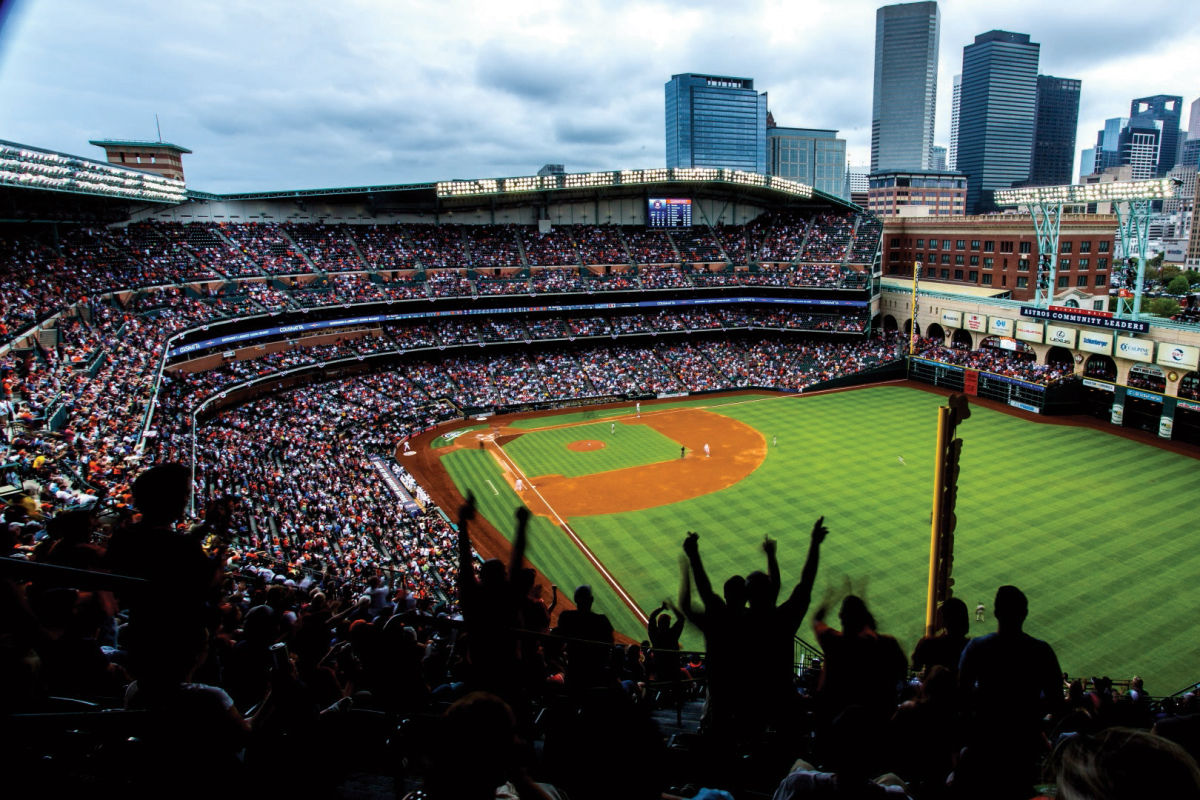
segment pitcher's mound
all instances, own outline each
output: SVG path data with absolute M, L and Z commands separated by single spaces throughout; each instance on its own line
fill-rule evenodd
M 576 452 L 585 452 L 597 450 L 605 448 L 606 444 L 602 441 L 596 440 L 580 440 L 566 444 L 568 450 Z

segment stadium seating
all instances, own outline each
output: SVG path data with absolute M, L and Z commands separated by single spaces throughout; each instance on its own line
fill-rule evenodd
M 8 470 L 25 498 L 7 510 L 6 562 L 25 568 L 102 567 L 142 580 L 154 603 L 141 602 L 129 589 L 96 594 L 78 573 L 7 573 L 4 710 L 27 712 L 13 727 L 14 786 L 24 774 L 52 791 L 112 785 L 134 795 L 162 784 L 167 768 L 186 764 L 198 785 L 268 786 L 296 793 L 328 788 L 352 769 L 388 773 L 400 763 L 413 771 L 397 778 L 401 792 L 423 777 L 435 797 L 446 770 L 429 748 L 458 713 L 496 713 L 467 691 L 486 688 L 502 697 L 521 733 L 539 741 L 532 771 L 578 797 L 653 796 L 688 783 L 726 786 L 742 797 L 769 797 L 799 755 L 853 780 L 835 751 L 850 716 L 830 715 L 814 673 L 786 667 L 796 704 L 794 724 L 757 729 L 750 714 L 731 732 L 706 720 L 703 735 L 680 733 L 669 748 L 655 727 L 713 697 L 705 659 L 678 652 L 649 631 L 646 649 L 608 642 L 594 665 L 600 684 L 579 689 L 580 649 L 562 646 L 572 629 L 533 589 L 508 576 L 493 615 L 471 601 L 498 573 L 472 584 L 482 549 L 471 520 L 439 507 L 394 457 L 400 442 L 471 409 L 760 387 L 799 392 L 898 360 L 898 337 L 865 337 L 865 316 L 759 304 L 453 316 L 339 328 L 337 334 L 245 345 L 231 359 L 219 345 L 192 355 L 204 361 L 160 373 L 168 336 L 219 321 L 263 314 L 314 315 L 322 307 L 411 300 L 412 306 L 490 296 L 742 286 L 823 290 L 859 288 L 878 239 L 870 219 L 774 214 L 749 225 L 667 233 L 605 226 L 558 227 L 543 235 L 526 226 L 359 226 L 258 223 L 141 223 L 117 230 L 72 230 L 56 248 L 18 238 L 2 239 L 5 340 L 22 343 L 0 358 L 5 399 L 12 402 L 5 430 Z M 885 719 L 857 719 L 862 762 L 900 773 L 914 798 L 943 797 L 948 760 L 964 742 L 953 722 L 917 738 L 911 728 L 942 712 L 939 677 L 931 671 L 888 688 Z M 1036 733 L 1086 737 L 1118 724 L 1179 730 L 1198 709 L 1194 695 L 1152 707 L 1138 682 L 1119 693 L 1099 679 L 1046 700 L 1049 715 Z M 152 533 L 180 547 L 170 558 L 150 539 L 145 557 L 120 559 L 120 535 L 155 504 L 132 485 L 147 464 L 189 463 L 195 453 L 194 500 L 211 536 L 183 537 L 166 522 Z M 921 339 L 918 356 L 1046 385 L 1071 379 L 1071 365 L 1038 365 L 1023 353 L 986 346 L 970 352 Z M 237 718 L 197 747 L 155 764 L 154 734 L 186 727 L 209 707 L 201 696 Z M 213 411 L 197 412 L 254 382 L 271 383 L 300 369 L 313 379 Z M 747 642 L 741 696 L 749 707 L 767 706 L 755 669 L 767 655 Z M 195 596 L 179 556 L 222 567 Z M 523 644 L 488 653 L 489 636 L 512 643 L 496 620 L 519 623 Z M 93 709 L 122 707 L 131 711 L 49 720 L 65 703 Z M 519 670 L 479 672 L 515 653 Z M 594 776 L 596 760 L 624 765 L 610 777 Z M 690 264 L 726 261 L 733 265 L 711 273 Z M 1150 376 L 1133 376 L 1129 384 L 1160 391 Z M 1195 379 L 1178 394 L 1200 399 Z M 38 337 L 26 332 L 60 314 Z M 875 698 L 865 679 L 854 691 Z

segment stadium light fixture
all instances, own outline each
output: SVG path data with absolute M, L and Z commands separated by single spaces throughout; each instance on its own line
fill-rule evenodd
M 995 202 L 1001 206 L 1012 206 L 1059 203 L 1066 205 L 1088 203 L 1167 199 L 1174 197 L 1181 182 L 1171 178 L 1134 181 L 1119 181 L 1091 184 L 1080 184 L 1046 187 L 1025 187 L 995 191 Z
M 771 189 L 792 196 L 807 199 L 813 197 L 813 188 L 806 184 L 773 176 L 739 170 L 697 167 L 693 168 L 665 168 L 560 174 L 491 179 L 441 181 L 436 184 L 437 198 L 448 198 L 493 195 L 509 193 L 515 194 L 559 190 L 571 190 L 617 186 L 633 186 L 682 182 L 714 182 Z
M 100 162 L 8 143 L 0 143 L 0 185 L 107 196 L 129 199 L 171 203 L 182 203 L 188 198 L 185 183 L 154 174 L 128 169 Z

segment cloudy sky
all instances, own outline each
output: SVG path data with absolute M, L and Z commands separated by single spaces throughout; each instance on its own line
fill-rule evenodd
M 851 163 L 868 162 L 875 3 L 858 0 L 751 0 L 747 2 L 604 0 L 489 2 L 402 0 L 256 0 L 252 3 L 211 0 L 0 0 L 8 12 L 0 32 L 0 138 L 95 157 L 89 138 L 156 138 L 154 114 L 159 114 L 163 138 L 196 151 L 184 161 L 191 187 L 218 192 L 356 185 L 531 174 L 545 162 L 564 163 L 570 172 L 664 165 L 663 85 L 673 73 L 698 72 L 753 77 L 780 125 L 837 128 L 847 140 Z M 948 144 L 951 78 L 960 71 L 962 46 L 993 27 L 1028 33 L 1041 45 L 1041 72 L 1084 80 L 1077 149 L 1090 146 L 1105 117 L 1126 116 L 1131 97 L 1163 93 L 1182 95 L 1188 105 L 1200 92 L 1195 56 L 1200 50 L 1200 20 L 1182 0 L 1065 0 L 942 0 L 937 143 Z

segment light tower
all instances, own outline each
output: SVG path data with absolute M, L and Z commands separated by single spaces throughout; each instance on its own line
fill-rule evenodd
M 1035 306 L 1045 308 L 1052 301 L 1056 279 L 1060 223 L 1063 207 L 1109 201 L 1116 210 L 1119 224 L 1119 237 L 1115 256 L 1123 263 L 1127 279 L 1119 297 L 1117 316 L 1135 319 L 1140 316 L 1149 228 L 1151 202 L 1174 197 L 1179 181 L 1169 178 L 1135 181 L 1121 181 L 1095 184 L 1021 188 L 996 191 L 996 203 L 1001 206 L 1025 208 L 1032 216 L 1038 240 L 1039 263 L 1038 284 L 1034 302 Z M 1129 279 L 1133 260 L 1136 260 L 1136 280 Z

